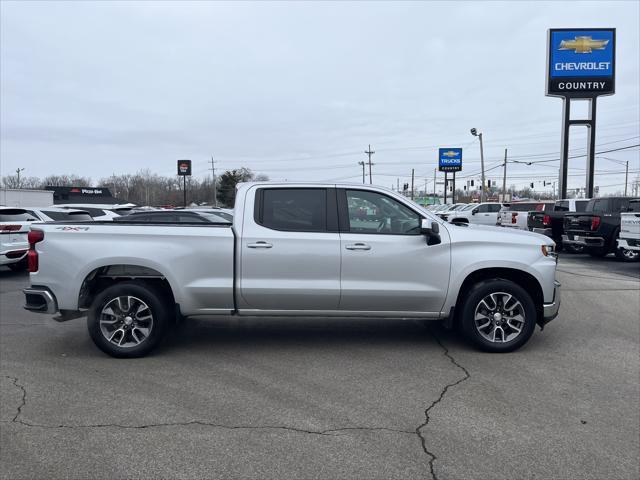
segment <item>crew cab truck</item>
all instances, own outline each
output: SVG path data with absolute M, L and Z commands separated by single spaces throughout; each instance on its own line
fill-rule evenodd
M 150 352 L 161 340 L 172 317 L 228 315 L 269 316 L 340 316 L 443 320 L 451 327 L 456 323 L 473 343 L 486 351 L 505 352 L 519 348 L 530 338 L 536 324 L 543 326 L 557 315 L 560 303 L 559 283 L 555 280 L 556 260 L 550 238 L 528 232 L 509 232 L 490 227 L 449 224 L 388 189 L 362 185 L 252 183 L 239 185 L 232 224 L 143 224 L 111 222 L 42 224 L 32 226 L 29 236 L 29 263 L 31 286 L 24 290 L 27 310 L 52 314 L 60 311 L 62 320 L 86 314 L 89 333 L 98 348 L 115 357 L 138 357 Z M 364 220 L 357 213 L 361 208 L 371 213 Z
M 556 201 L 551 210 L 545 211 L 532 211 L 528 212 L 527 223 L 528 230 L 545 235 L 553 239 L 556 244 L 556 252 L 563 251 L 562 235 L 564 234 L 564 218 L 567 213 L 572 212 L 584 212 L 589 199 L 566 199 Z M 581 253 L 583 247 L 575 244 L 567 246 L 567 250 L 573 253 Z
M 621 212 L 627 211 L 632 200 L 638 200 L 631 197 L 604 197 L 590 200 L 583 213 L 572 213 L 565 216 L 564 224 L 563 245 L 582 245 L 591 256 L 603 257 L 612 252 L 620 259 L 626 261 L 640 261 L 640 253 L 617 245 L 617 241 L 621 228 Z
M 630 252 L 640 252 L 640 200 L 636 200 L 629 201 L 629 206 L 627 212 L 621 212 L 621 227 L 618 240 L 617 239 L 618 247 Z

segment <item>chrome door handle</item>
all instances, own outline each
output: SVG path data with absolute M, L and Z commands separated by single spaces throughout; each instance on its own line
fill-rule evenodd
M 269 243 L 262 241 L 257 241 L 259 242 L 251 243 L 247 244 L 247 247 L 255 249 L 260 248 L 267 249 L 272 248 L 273 245 Z
M 344 247 L 348 250 L 370 250 L 371 246 L 367 244 L 361 243 L 358 243 L 354 244 L 350 244 Z

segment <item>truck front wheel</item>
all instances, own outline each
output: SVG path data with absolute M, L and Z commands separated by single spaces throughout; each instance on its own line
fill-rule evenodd
M 127 281 L 110 286 L 98 294 L 89 309 L 87 323 L 89 333 L 96 346 L 109 355 L 120 358 L 131 358 L 144 356 L 156 347 L 164 336 L 168 322 L 170 308 L 164 303 L 160 294 L 153 288 L 141 282 Z
M 536 308 L 531 296 L 519 285 L 509 280 L 501 279 L 489 279 L 474 285 L 466 295 L 462 307 L 460 321 L 462 329 L 467 339 L 484 351 L 500 353 L 513 351 L 519 348 L 527 342 L 535 329 L 536 319 Z

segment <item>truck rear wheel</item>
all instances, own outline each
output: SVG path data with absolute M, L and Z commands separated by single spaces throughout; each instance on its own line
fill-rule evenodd
M 519 348 L 527 342 L 535 329 L 536 319 L 536 307 L 531 297 L 522 287 L 511 281 L 498 278 L 479 282 L 467 293 L 462 308 L 460 322 L 462 330 L 468 340 L 484 351 L 500 353 L 513 351 Z
M 88 314 L 87 324 L 89 333 L 96 346 L 109 355 L 119 358 L 132 358 L 144 356 L 156 347 L 164 336 L 168 324 L 170 308 L 163 302 L 162 297 L 155 289 L 141 282 L 127 281 L 110 286 L 97 295 L 90 308 Z
M 635 262 L 640 261 L 640 252 L 619 247 L 616 247 L 615 254 L 617 258 L 623 261 L 630 262 Z

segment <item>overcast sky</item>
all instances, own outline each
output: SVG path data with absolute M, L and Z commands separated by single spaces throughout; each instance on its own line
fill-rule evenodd
M 468 132 L 472 126 L 484 132 L 486 169 L 499 165 L 506 147 L 513 158 L 556 159 L 560 147 L 561 99 L 544 96 L 546 31 L 554 27 L 617 27 L 617 80 L 615 96 L 599 98 L 597 151 L 640 144 L 640 2 L 567 2 L 331 3 L 307 2 L 227 4 L 223 3 L 2 2 L 0 33 L 0 174 L 7 175 L 24 166 L 23 176 L 42 176 L 57 173 L 73 173 L 98 179 L 116 173 L 133 173 L 145 167 L 164 175 L 175 174 L 177 158 L 191 158 L 196 176 L 210 175 L 207 162 L 213 154 L 220 170 L 246 166 L 275 180 L 360 181 L 364 151 L 370 143 L 374 151 L 373 182 L 387 186 L 407 181 L 415 167 L 417 184 L 431 188 L 438 146 L 464 146 L 463 178 L 479 171 L 479 144 Z M 509 165 L 510 184 L 524 185 L 533 180 L 556 180 L 558 161 L 533 166 Z M 603 158 L 596 159 L 596 184 L 609 191 L 624 189 L 624 166 Z M 604 154 L 613 160 L 630 161 L 630 181 L 640 172 L 639 149 L 635 148 Z M 585 157 L 571 160 L 569 187 L 584 186 Z M 585 132 L 578 129 L 572 139 L 573 154 L 585 153 Z M 486 173 L 489 179 L 500 180 L 501 167 Z

